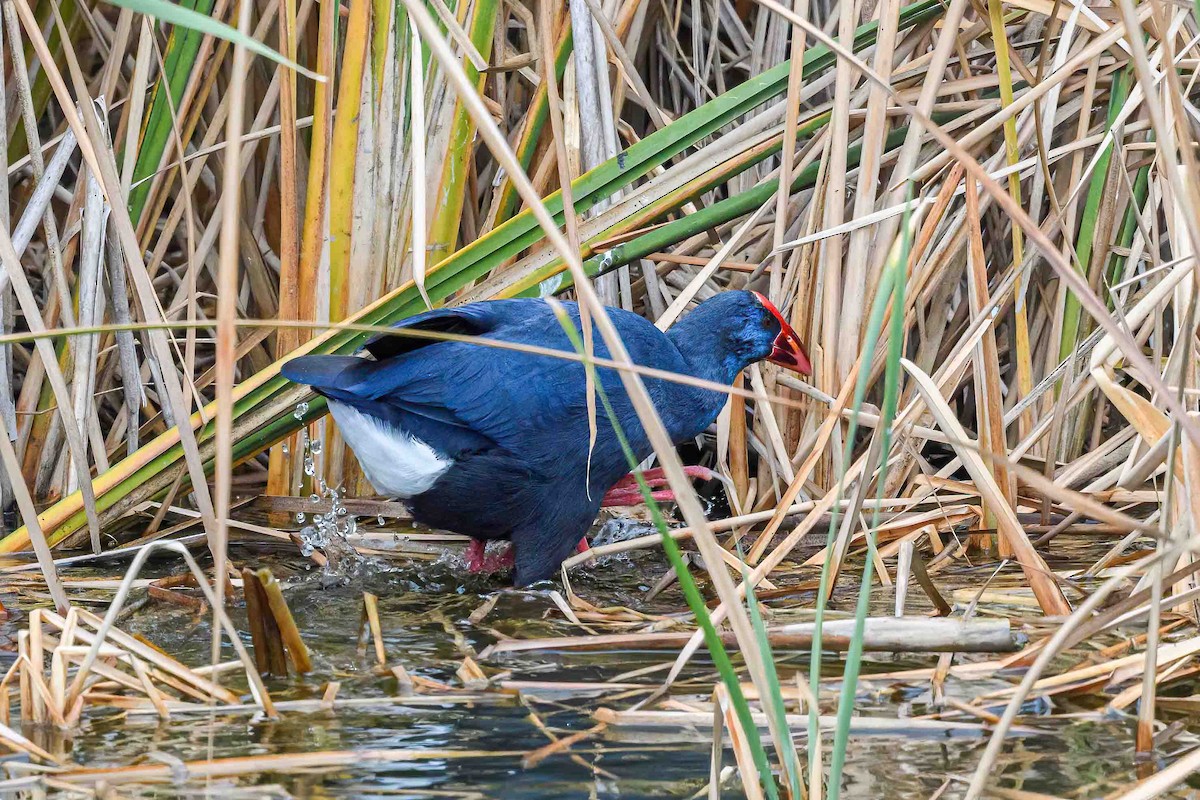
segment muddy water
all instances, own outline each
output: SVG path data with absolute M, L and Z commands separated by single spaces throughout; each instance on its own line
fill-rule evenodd
M 339 698 L 379 698 L 379 704 L 287 715 L 275 722 L 246 713 L 178 716 L 165 723 L 108 709 L 90 710 L 76 736 L 60 744 L 74 762 L 91 766 L 121 766 L 158 761 L 176 764 L 174 783 L 122 786 L 114 797 L 480 798 L 687 798 L 705 789 L 710 749 L 703 734 L 683 730 L 611 731 L 575 746 L 576 758 L 554 754 L 532 769 L 522 769 L 519 753 L 534 751 L 550 741 L 532 717 L 559 736 L 592 727 L 591 711 L 598 707 L 627 708 L 642 697 L 532 689 L 485 702 L 416 706 L 394 701 L 398 681 L 376 672 L 370 648 L 360 652 L 357 635 L 363 589 L 379 595 L 388 665 L 403 665 L 410 674 L 459 686 L 455 673 L 466 651 L 481 650 L 501 636 L 561 636 L 581 633 L 556 609 L 547 589 L 517 592 L 503 589 L 502 581 L 467 576 L 454 555 L 415 564 L 397 560 L 332 587 L 307 561 L 235 551 L 235 563 L 269 564 L 286 583 L 288 598 L 314 659 L 315 670 L 305 677 L 267 681 L 275 699 L 318 699 L 329 681 L 340 681 Z M 1101 797 L 1137 777 L 1132 751 L 1133 717 L 1098 719 L 1089 703 L 1055 710 L 1082 712 L 1080 721 L 1037 721 L 1038 733 L 1013 741 L 1003 758 L 1001 784 L 1007 788 L 1073 797 Z M 929 798 L 948 780 L 945 797 L 960 796 L 984 746 L 982 737 L 856 736 L 850 747 L 844 796 L 859 798 Z M 350 767 L 283 773 L 265 770 L 249 776 L 206 782 L 189 777 L 179 762 L 216 758 L 364 749 L 452 750 L 471 758 L 397 763 L 363 761 Z M 574 591 L 597 606 L 623 605 L 652 613 L 676 612 L 685 604 L 671 589 L 647 603 L 643 596 L 666 569 L 660 553 L 610 557 L 595 568 L 576 571 Z M 483 663 L 487 674 L 517 681 L 599 681 L 669 660 L 673 653 L 531 653 Z M 208 661 L 209 624 L 187 611 L 154 604 L 132 616 L 124 625 L 190 665 Z M 867 680 L 860 689 L 860 713 L 897 718 L 929 713 L 928 684 Z M 680 693 L 699 701 L 714 684 L 711 663 L 698 658 L 685 674 Z M 934 664 L 934 658 L 873 655 L 864 669 L 869 673 Z M 938 585 L 979 586 L 993 572 L 980 566 L 942 574 Z M 798 618 L 813 598 L 803 593 L 775 604 L 779 620 Z M 807 670 L 808 653 L 777 653 L 782 674 Z M 989 685 L 949 680 L 947 694 L 970 700 Z M 495 592 L 503 592 L 490 613 L 476 624 L 467 618 Z M 852 586 L 836 596 L 834 606 L 853 607 Z M 878 591 L 877 614 L 891 606 L 890 590 Z M 1193 739 L 1187 731 L 1165 750 L 1185 749 Z M 828 655 L 825 670 L 830 676 L 840 673 L 838 656 Z M 722 797 L 742 797 L 735 780 L 725 785 Z M 176 563 L 152 564 L 157 575 L 177 571 Z M 657 674 L 625 680 L 653 688 Z M 234 619 L 244 630 L 244 611 L 238 608 Z M 53 737 L 26 730 L 45 743 Z

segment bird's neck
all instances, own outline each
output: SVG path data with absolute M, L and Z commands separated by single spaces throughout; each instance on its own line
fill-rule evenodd
M 737 354 L 725 352 L 720 342 L 716 341 L 718 328 L 701 313 L 704 309 L 698 309 L 675 324 L 666 333 L 687 363 L 693 376 L 724 385 L 731 385 L 736 377 L 747 365 Z
M 697 310 L 666 332 L 687 365 L 685 371 L 695 377 L 725 386 L 731 385 L 738 374 L 746 365 L 734 354 L 726 354 L 712 323 L 695 319 L 700 316 Z M 710 425 L 725 405 L 727 397 L 723 392 L 678 384 L 671 384 L 671 401 L 661 413 L 674 441 L 679 443 L 696 436 Z

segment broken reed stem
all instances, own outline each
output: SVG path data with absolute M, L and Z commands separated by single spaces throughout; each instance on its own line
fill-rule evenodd
M 312 665 L 307 647 L 304 642 L 283 596 L 281 587 L 268 568 L 261 568 L 255 573 L 265 597 L 275 623 L 278 627 L 279 634 L 290 658 L 298 673 L 304 674 L 312 671 Z
M 245 599 L 256 666 L 260 674 L 267 674 L 278 677 L 286 677 L 288 673 L 287 660 L 280 628 L 272 611 L 267 593 L 255 572 L 244 566 L 241 571 L 243 582 L 243 594 Z
M 364 626 L 366 630 L 360 638 L 360 644 L 364 643 L 365 638 L 368 634 L 373 641 L 376 660 L 381 667 L 386 665 L 386 657 L 378 609 L 378 597 L 370 592 L 363 592 L 363 618 L 359 625 L 361 630 Z

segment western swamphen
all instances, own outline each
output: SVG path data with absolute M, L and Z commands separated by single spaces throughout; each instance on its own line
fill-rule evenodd
M 339 429 L 378 493 L 404 499 L 418 522 L 473 537 L 467 560 L 473 569 L 481 567 L 484 541 L 511 539 L 516 586 L 550 577 L 586 534 L 608 493 L 609 504 L 636 502 L 636 487 L 627 476 L 629 465 L 602 406 L 598 406 L 596 443 L 590 454 L 585 369 L 578 361 L 471 343 L 383 334 L 369 340 L 356 356 L 309 355 L 293 359 L 283 366 L 283 375 L 324 395 Z M 665 333 L 637 314 L 614 308 L 607 309 L 634 363 L 727 385 L 748 365 L 766 359 L 807 374 L 811 366 L 799 339 L 777 309 L 757 292 L 726 291 L 704 301 Z M 397 324 L 396 329 L 454 333 L 575 353 L 570 340 L 549 302 L 531 299 L 490 301 L 420 313 Z M 646 387 L 674 443 L 696 437 L 716 419 L 726 400 L 725 393 L 660 379 L 645 379 Z M 638 460 L 653 452 L 615 369 L 599 369 L 596 375 Z M 579 312 L 574 302 L 562 304 L 579 331 Z M 607 359 L 608 351 L 595 333 L 595 355 Z

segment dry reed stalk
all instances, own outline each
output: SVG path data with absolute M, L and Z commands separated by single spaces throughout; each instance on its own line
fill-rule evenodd
M 98 534 L 148 497 L 121 493 L 133 482 L 166 495 L 149 527 L 158 530 L 172 505 L 216 528 L 229 514 L 231 493 L 301 491 L 300 444 L 273 450 L 266 473 L 254 453 L 282 437 L 299 391 L 275 387 L 272 363 L 310 338 L 305 326 L 235 330 L 254 316 L 313 325 L 394 292 L 389 320 L 432 302 L 458 302 L 558 286 L 564 263 L 590 310 L 585 272 L 617 266 L 625 275 L 600 280 L 603 296 L 667 325 L 694 301 L 759 279 L 813 346 L 818 375 L 812 385 L 766 370 L 751 374 L 718 423 L 714 466 L 737 486 L 730 519 L 705 521 L 686 494 L 681 540 L 695 531 L 716 592 L 745 645 L 738 593 L 719 563 L 742 566 L 708 531 L 755 537 L 747 561 L 773 612 L 805 603 L 786 592 L 826 559 L 793 554 L 837 509 L 848 508 L 829 563 L 835 572 L 870 530 L 860 511 L 882 508 L 879 559 L 912 551 L 912 578 L 943 612 L 947 570 L 966 555 L 950 537 L 970 518 L 1020 558 L 1023 586 L 990 589 L 975 600 L 1035 602 L 1051 615 L 1017 665 L 1146 615 L 1149 628 L 1128 653 L 1157 655 L 1126 665 L 1118 704 L 1144 698 L 1138 736 L 1144 749 L 1164 714 L 1157 689 L 1187 673 L 1160 630 L 1196 605 L 1192 523 L 1198 495 L 1193 241 L 1196 236 L 1194 29 L 1188 10 L 1120 0 L 1107 12 L 1080 3 L 951 1 L 914 28 L 902 25 L 898 2 L 654 4 L 648 0 L 578 0 L 554 16 L 529 3 L 434 3 L 438 31 L 422 34 L 435 63 L 423 71 L 402 16 L 381 3 L 352 4 L 341 26 L 329 4 L 280 2 L 263 8 L 254 36 L 277 34 L 281 52 L 340 80 L 313 86 L 284 69 L 245 81 L 237 46 L 206 36 L 179 67 L 178 37 L 160 49 L 160 27 L 127 8 L 90 10 L 96 25 L 83 34 L 49 7 L 8 0 L 3 17 L 11 69 L 4 73 L 5 108 L 19 109 L 0 195 L 0 255 L 20 313 L 0 325 L 74 331 L 69 340 L 0 341 L 0 437 L 5 473 L 22 474 L 0 497 L 18 504 L 54 602 L 67 610 L 55 571 L 83 561 L 53 562 L 33 514 L 74 480 L 82 493 L 48 511 L 39 527 L 55 541 L 64 525 Z M 885 356 L 862 363 L 863 326 L 902 220 L 909 181 L 923 220 L 907 266 L 903 326 L 914 371 L 903 379 L 890 468 L 878 476 L 868 455 L 880 440 Z M 762 77 L 790 53 L 796 61 L 772 74 L 772 90 L 624 180 L 625 165 L 594 186 L 571 165 L 635 156 Z M 1129 575 L 1131 596 L 1084 622 L 1078 615 L 1116 587 L 1070 591 L 1079 608 L 1055 641 L 1057 616 L 1068 611 L 1058 584 L 1081 575 Z M 662 621 L 586 607 L 571 593 L 559 610 L 592 630 L 640 635 Z M 1078 536 L 1117 533 L 1101 558 L 1048 573 L 1044 553 Z M 19 679 L 29 707 L 57 706 L 68 649 L 55 676 Z M 320 474 L 367 491 L 330 434 Z M 537 201 L 557 190 L 580 205 L 550 219 Z M 217 511 L 210 506 L 203 469 L 218 447 Z M 582 554 L 571 565 L 624 549 L 658 545 L 652 536 Z M 848 419 L 873 430 L 850 446 L 851 462 L 841 464 Z M 46 637 L 22 637 L 27 662 L 45 656 Z M 156 706 L 133 665 L 120 678 Z M 425 197 L 435 218 L 429 227 L 409 224 Z M 861 369 L 871 388 L 856 411 L 852 387 Z M 879 25 L 852 47 L 854 25 L 875 15 Z M 920 514 L 982 502 L 984 509 L 923 519 Z M 564 43 L 569 15 L 585 33 L 572 51 Z M 181 337 L 152 325 L 185 319 L 194 324 Z M 1130 560 L 1150 541 L 1168 561 Z M 93 224 L 100 197 L 112 209 L 107 227 Z M 97 114 L 90 97 L 102 91 L 111 114 Z M 231 20 L 235 4 L 218 2 L 212 15 Z M 52 52 L 45 36 L 52 27 L 66 45 Z M 215 440 L 200 430 L 215 415 L 221 429 Z M 521 236 L 474 258 L 523 224 Z M 831 46 L 837 60 L 801 62 Z M 429 542 L 412 538 L 396 550 L 415 552 Z M 701 643 L 693 637 L 671 677 Z M 216 181 L 208 158 L 226 158 Z M 488 148 L 470 144 L 476 124 Z M 77 147 L 83 169 L 67 169 Z
M 107 701 L 90 690 L 85 694 L 74 691 L 74 686 L 86 678 L 87 662 L 99 655 L 104 661 L 91 661 L 92 682 L 107 682 L 142 695 L 163 718 L 170 716 L 167 699 L 157 683 L 200 700 L 217 696 L 229 703 L 238 699 L 187 667 L 135 638 L 111 627 L 102 635 L 98 635 L 105 627 L 99 617 L 72 608 L 65 616 L 35 611 L 25 632 L 26 650 L 20 662 L 20 680 L 23 690 L 22 717 L 30 722 L 50 721 L 60 726 L 74 725 L 88 702 L 102 704 Z M 72 690 L 68 692 L 68 670 L 74 665 L 79 666 L 72 682 Z M 47 635 L 47 627 L 57 632 L 57 638 Z M 49 671 L 44 672 L 47 656 L 50 664 Z
M 621 711 L 600 707 L 592 717 L 614 729 L 627 726 L 637 728 L 675 728 L 694 729 L 693 735 L 713 724 L 712 713 L 704 711 Z M 912 719 L 891 719 L 867 716 L 854 718 L 851 729 L 863 734 L 914 733 L 933 733 L 977 737 L 985 735 L 986 729 L 983 724 Z M 803 735 L 807 720 L 804 716 L 788 714 L 788 723 Z M 836 726 L 836 717 L 821 714 L 819 719 L 822 730 L 833 730 Z M 757 725 L 765 728 L 768 720 L 762 715 L 757 713 L 754 718 Z M 1032 731 L 1026 730 L 1013 733 L 1025 734 Z
M 1008 620 L 986 620 L 971 622 L 955 619 L 937 619 L 880 617 L 868 619 L 864 637 L 864 648 L 869 651 L 894 652 L 1000 652 L 1016 649 Z M 616 650 L 625 645 L 648 649 L 673 649 L 688 641 L 689 633 L 625 633 L 539 639 L 512 639 L 495 643 L 480 658 L 506 653 L 546 650 Z M 768 641 L 776 648 L 803 649 L 811 647 L 814 639 L 812 623 L 796 623 L 767 629 Z M 853 628 L 852 620 L 825 622 L 822 642 L 824 649 L 842 652 L 848 645 Z M 731 634 L 723 637 L 726 646 L 737 646 L 737 641 Z
M 285 771 L 309 769 L 325 769 L 375 763 L 408 763 L 435 760 L 469 760 L 473 758 L 515 756 L 521 755 L 520 751 L 465 751 L 442 749 L 419 750 L 383 749 L 366 749 L 224 758 L 199 761 L 182 762 L 182 767 L 190 777 L 197 779 L 232 777 L 268 771 Z M 148 764 L 139 766 L 70 770 L 59 773 L 55 778 L 68 786 L 89 786 L 101 783 L 112 785 L 160 781 L 171 778 L 176 767 L 172 764 Z

